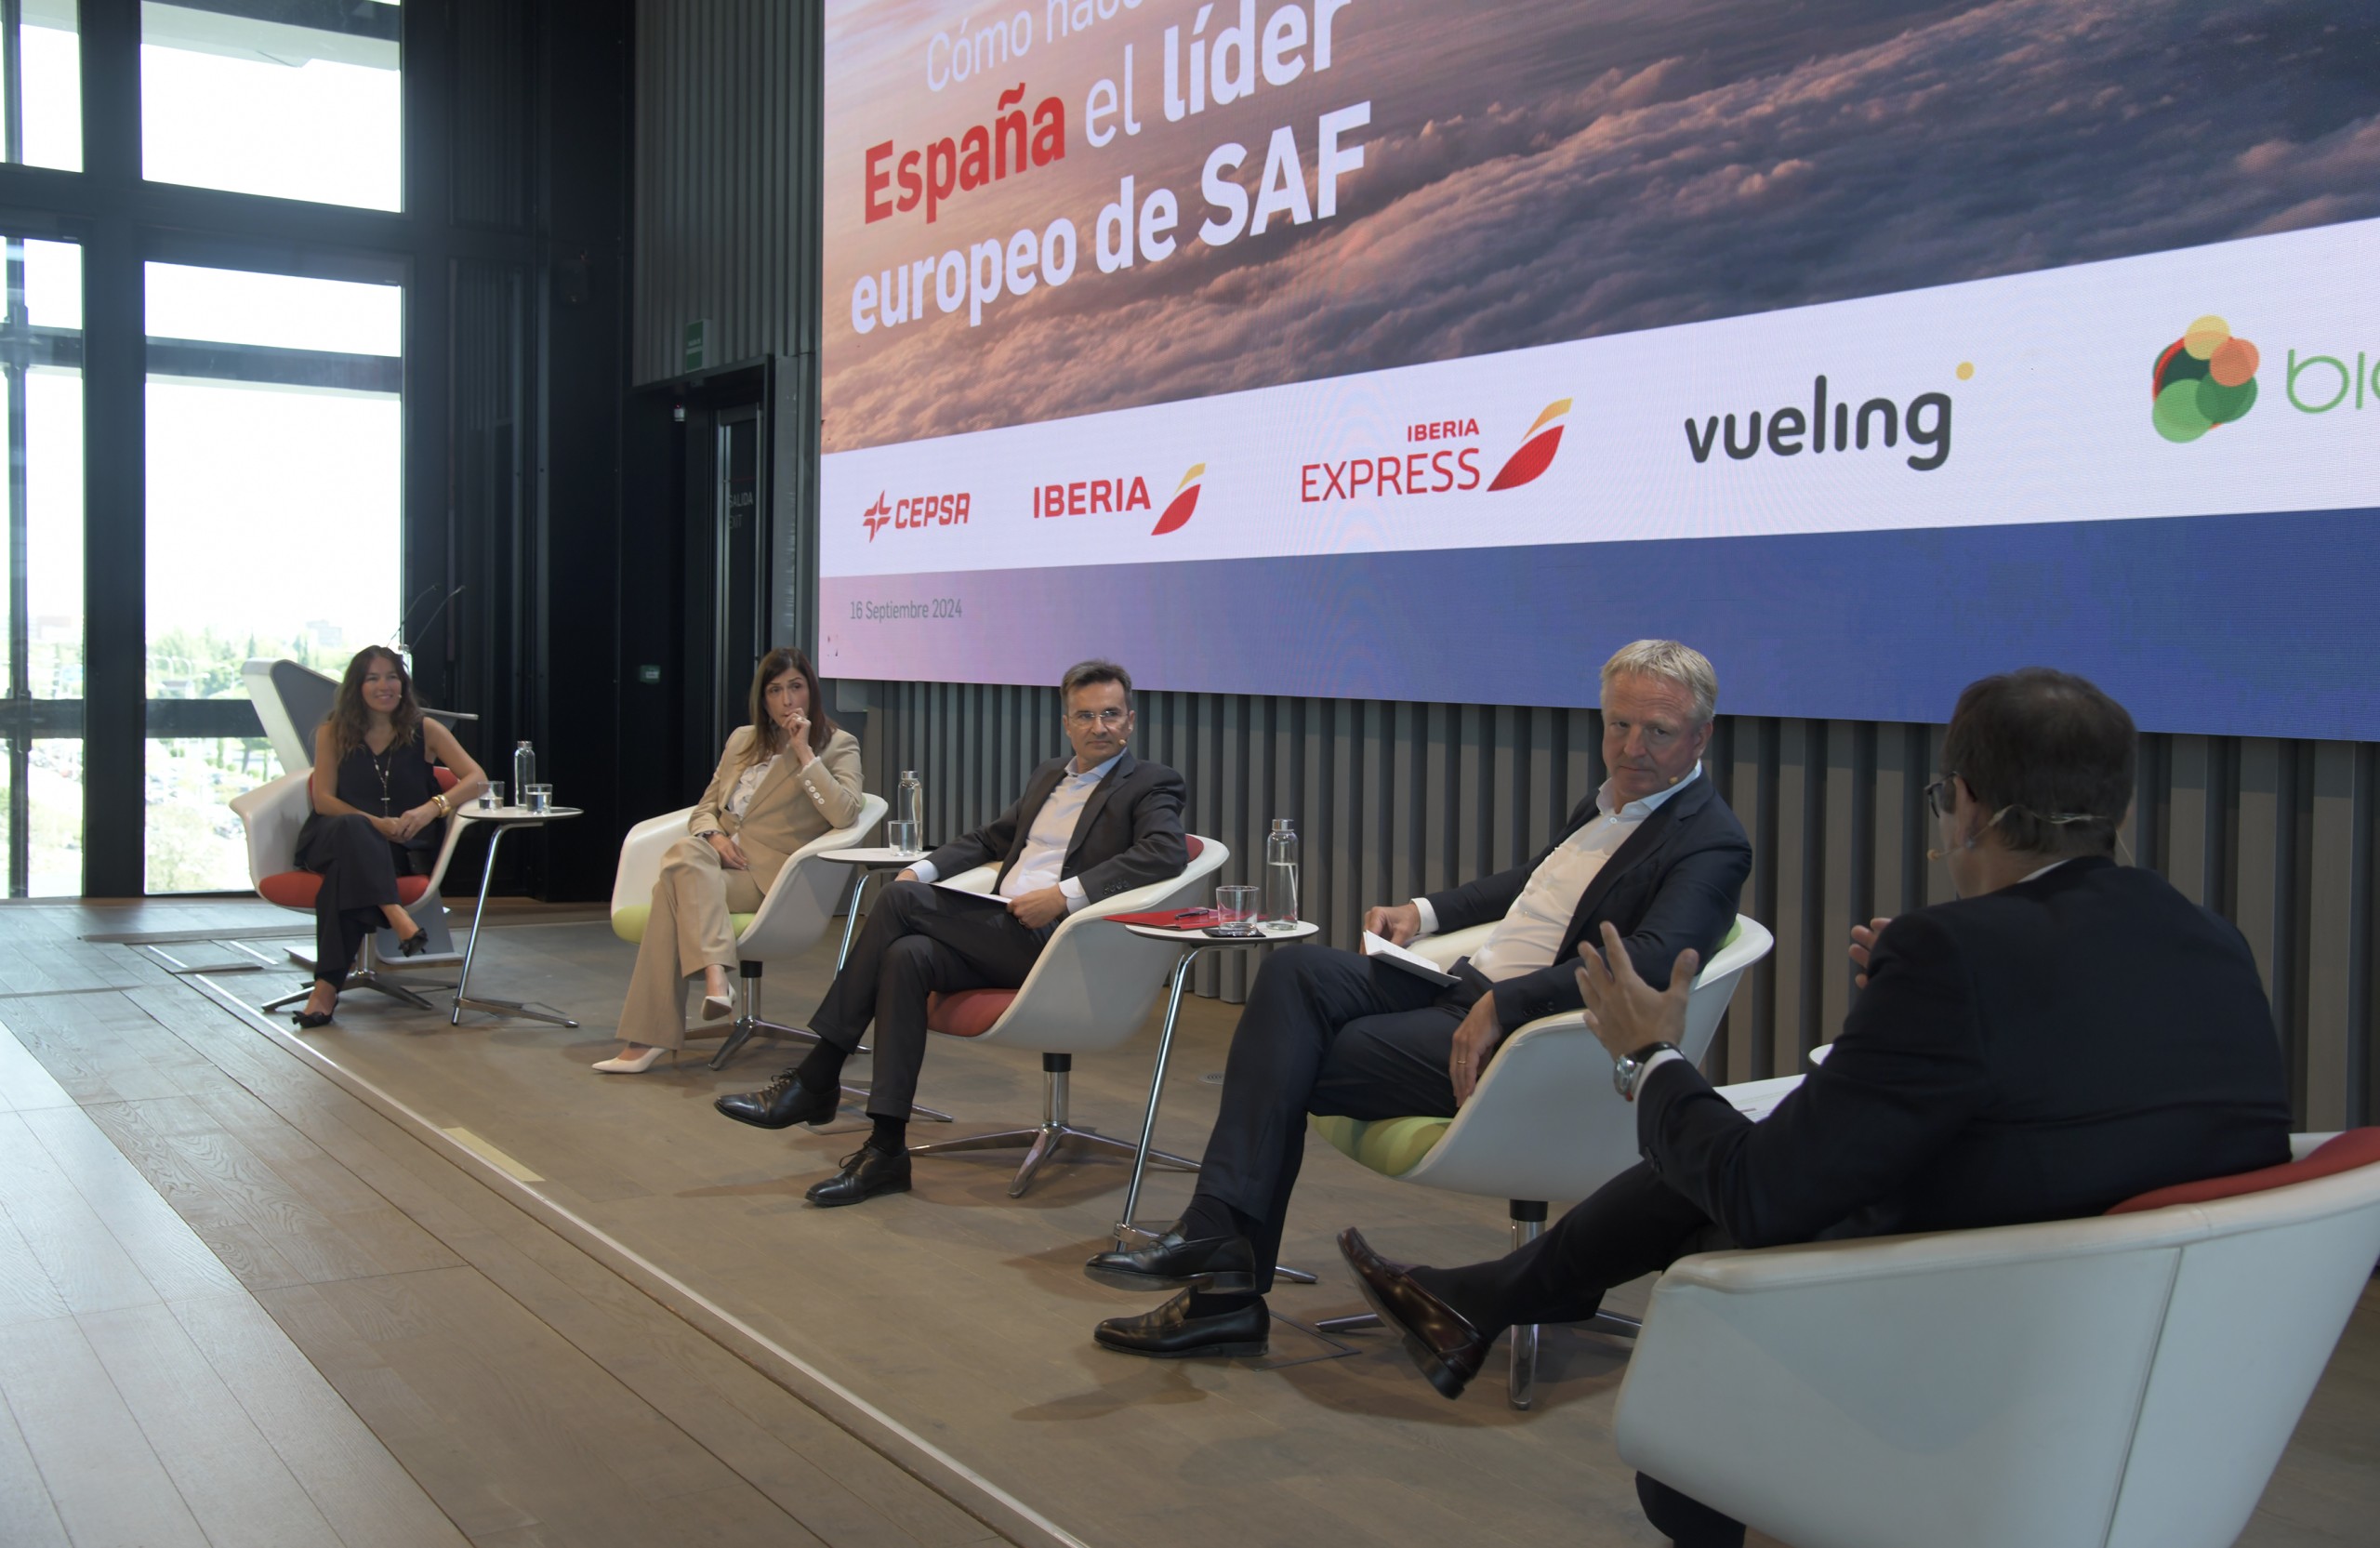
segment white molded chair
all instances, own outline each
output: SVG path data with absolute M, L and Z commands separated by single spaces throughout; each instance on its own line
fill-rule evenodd
M 761 1010 L 761 978 L 767 961 L 787 959 L 810 949 L 828 933 L 853 872 L 849 867 L 812 857 L 858 846 L 884 817 L 888 804 L 882 797 L 864 793 L 860 814 L 852 825 L 824 833 L 787 857 L 755 911 L 731 914 L 739 960 L 739 1008 L 724 1045 L 709 1063 L 717 1070 L 756 1033 L 814 1041 L 814 1034 L 802 1027 L 764 1020 Z M 637 823 L 624 839 L 609 912 L 615 934 L 626 941 L 641 944 L 650 916 L 652 890 L 669 848 L 688 835 L 692 806 Z M 918 1108 L 919 1116 L 946 1117 Z
M 317 874 L 297 868 L 296 854 L 299 832 L 312 809 L 307 787 L 311 772 L 302 767 L 231 800 L 229 805 L 244 825 L 252 883 L 262 897 L 284 908 L 311 916 L 321 880 Z M 439 888 L 465 824 L 451 819 L 429 876 L 398 878 L 399 901 L 430 934 L 425 956 L 410 959 L 430 966 L 443 965 L 454 953 Z M 342 990 L 370 989 L 422 1011 L 435 1009 L 423 996 L 388 975 L 396 943 L 394 930 L 383 928 L 365 938 Z M 261 1006 L 269 1013 L 309 998 L 311 986 Z M 292 949 L 287 956 L 312 974 L 316 965 L 310 957 Z M 442 788 L 452 789 L 456 782 L 449 770 L 435 768 Z M 452 988 L 453 985 L 422 985 L 430 988 Z
M 1635 1110 L 1611 1084 L 1612 1059 L 1586 1025 L 1580 1012 L 1532 1020 L 1501 1044 L 1472 1097 L 1453 1118 L 1433 1116 L 1365 1121 L 1342 1117 L 1315 1117 L 1312 1127 L 1342 1153 L 1370 1169 L 1407 1183 L 1508 1199 L 1514 1249 L 1532 1241 L 1543 1229 L 1550 1199 L 1581 1199 L 1639 1161 Z M 1699 1065 L 1743 973 L 1773 948 L 1772 933 L 1756 921 L 1740 915 L 1692 987 L 1681 1052 Z M 1531 1325 L 1513 1329 L 1508 1396 L 1514 1408 L 1527 1409 L 1532 1400 L 1539 1330 Z M 1415 941 L 1411 948 L 1448 970 L 1485 943 L 1490 924 Z M 1376 1317 L 1363 1314 L 1319 1322 L 1327 1331 L 1376 1326 Z M 1607 1312 L 1597 1319 L 1617 1330 L 1633 1330 L 1633 1320 Z
M 1107 915 L 1157 910 L 1194 895 L 1231 857 L 1227 845 L 1189 834 L 1187 865 L 1178 876 L 1087 905 L 1063 920 L 1020 988 L 979 989 L 932 997 L 927 1024 L 933 1032 L 977 1040 L 1010 1042 L 1040 1051 L 1045 1078 L 1044 1115 L 1038 1125 L 911 1146 L 912 1156 L 1023 1146 L 1028 1150 L 1009 1188 L 1011 1197 L 1022 1197 L 1046 1160 L 1069 1143 L 1127 1156 L 1138 1154 L 1137 1144 L 1070 1124 L 1069 1088 L 1073 1055 L 1113 1049 L 1138 1031 L 1183 953 L 1179 944 L 1134 935 L 1123 927 L 1103 922 Z M 953 885 L 987 893 L 997 878 L 996 868 L 986 865 L 950 880 Z M 1196 1161 L 1153 1150 L 1149 1159 L 1175 1170 L 1196 1171 Z
M 1676 1262 L 1659 1278 L 1618 1402 L 1615 1441 L 1624 1462 L 1776 1539 L 1821 1548 L 2223 1548 L 2243 1530 L 2380 1253 L 2380 1129 L 2334 1139 L 2331 1160 L 2351 1169 L 2320 1176 L 2323 1158 L 2228 1181 L 2260 1191 L 2076 1221 L 1696 1255 Z

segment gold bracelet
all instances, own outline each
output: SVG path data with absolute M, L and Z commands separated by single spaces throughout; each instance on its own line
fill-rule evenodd
M 443 792 L 433 793 L 432 802 L 438 807 L 442 817 L 450 816 L 452 810 L 451 805 Z

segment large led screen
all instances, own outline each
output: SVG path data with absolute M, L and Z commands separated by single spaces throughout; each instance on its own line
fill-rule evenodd
M 2336 0 L 829 0 L 825 156 L 821 668 L 831 676 L 1046 683 L 1078 657 L 1113 655 L 1154 688 L 1570 706 L 1593 704 L 1600 659 L 1633 637 L 1682 637 L 1717 661 L 1728 710 L 1796 716 L 1937 721 L 1971 677 L 2037 661 L 2097 677 L 2151 729 L 2380 739 L 2380 8 Z

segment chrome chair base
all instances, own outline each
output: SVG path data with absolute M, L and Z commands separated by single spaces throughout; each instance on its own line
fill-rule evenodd
M 356 961 L 341 986 L 340 994 L 367 989 L 386 996 L 416 1010 L 433 1011 L 437 1008 L 416 989 L 452 991 L 456 984 L 416 981 L 411 986 L 385 972 L 371 937 L 366 936 Z M 310 998 L 317 968 L 316 960 L 292 948 L 285 953 L 292 964 L 304 970 L 310 975 L 306 987 L 264 1003 L 259 1010 L 271 1014 Z
M 1045 1052 L 1042 1056 L 1045 1082 L 1044 1118 L 1036 1126 L 910 1146 L 912 1157 L 980 1150 L 1024 1147 L 1027 1153 L 1008 1189 L 1011 1197 L 1022 1197 L 1049 1159 L 1070 1144 L 1093 1151 L 1136 1158 L 1144 1153 L 1142 1146 L 1071 1124 L 1067 1119 L 1072 1054 Z M 1151 1149 L 1144 1151 L 1148 1161 L 1172 1170 L 1194 1172 L 1200 1169 L 1195 1160 Z
M 910 1146 L 911 1156 L 924 1156 L 980 1150 L 1024 1147 L 1027 1152 L 1008 1189 L 1010 1197 L 1022 1197 L 1028 1189 L 1039 1170 L 1070 1143 L 1097 1153 L 1130 1158 L 1139 1153 L 1136 1144 L 1055 1119 L 1029 1127 Z M 1150 1163 L 1193 1173 L 1199 1169 L 1197 1161 L 1153 1149 L 1147 1154 Z

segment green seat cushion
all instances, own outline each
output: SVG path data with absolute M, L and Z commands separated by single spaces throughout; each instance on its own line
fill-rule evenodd
M 650 904 L 622 906 L 614 911 L 611 917 L 612 926 L 616 937 L 631 943 L 641 943 L 651 912 Z M 756 913 L 731 913 L 732 929 L 739 938 L 747 931 L 756 917 Z
M 1429 1155 L 1454 1119 L 1447 1117 L 1408 1117 L 1368 1121 L 1336 1116 L 1311 1116 L 1310 1125 L 1338 1150 L 1369 1169 L 1389 1176 L 1402 1176 Z
M 1368 1169 L 1392 1177 L 1402 1176 L 1420 1163 L 1436 1145 L 1454 1119 L 1442 1117 L 1409 1117 L 1367 1121 L 1338 1116 L 1310 1116 L 1310 1126 L 1338 1150 Z M 1742 921 L 1739 916 L 1712 956 L 1738 942 L 1742 931 Z

